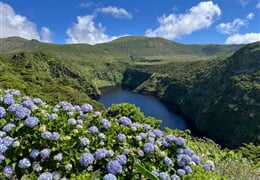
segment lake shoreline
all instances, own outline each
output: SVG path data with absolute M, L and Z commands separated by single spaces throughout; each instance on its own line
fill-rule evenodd
M 108 86 L 100 88 L 101 94 L 100 98 L 96 100 L 98 100 L 100 103 L 99 99 L 106 93 L 116 90 L 120 89 L 129 91 L 136 94 L 140 95 L 149 96 L 154 98 L 160 102 L 167 107 L 167 108 L 171 113 L 176 114 L 176 115 L 181 117 L 185 123 L 186 125 L 186 129 L 190 130 L 191 131 L 191 135 L 195 137 L 201 137 L 199 138 L 205 137 L 202 133 L 197 130 L 191 118 L 184 114 L 177 105 L 174 105 L 168 102 L 164 101 L 157 97 L 153 95 L 139 92 L 132 91 L 126 88 L 121 87 L 123 86 L 117 85 L 119 86 Z M 163 119 L 162 120 L 163 122 Z

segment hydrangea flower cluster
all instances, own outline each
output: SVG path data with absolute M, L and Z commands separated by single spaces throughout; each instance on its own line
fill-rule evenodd
M 21 176 L 22 173 L 33 173 L 38 176 L 38 180 L 53 179 L 70 178 L 70 174 L 80 173 L 86 170 L 89 172 L 100 172 L 97 178 L 107 180 L 116 180 L 119 176 L 121 180 L 125 176 L 130 177 L 134 175 L 141 177 L 134 166 L 134 162 L 139 162 L 153 174 L 160 179 L 179 179 L 188 174 L 193 173 L 191 164 L 200 166 L 200 157 L 196 156 L 194 151 L 187 146 L 184 138 L 180 137 L 176 137 L 170 133 L 166 133 L 153 125 L 148 123 L 144 124 L 140 121 L 131 119 L 129 117 L 123 116 L 117 119 L 109 118 L 98 111 L 93 111 L 93 106 L 87 103 L 80 106 L 63 101 L 52 107 L 43 102 L 40 98 L 31 98 L 27 96 L 21 97 L 20 91 L 14 90 L 7 90 L 5 91 L 0 91 L 0 120 L 4 118 L 3 124 L 0 123 L 0 169 L 2 169 L 2 176 L 0 175 L 0 179 L 7 178 L 11 178 L 11 176 Z M 209 170 L 211 169 L 210 165 L 204 164 L 202 168 Z

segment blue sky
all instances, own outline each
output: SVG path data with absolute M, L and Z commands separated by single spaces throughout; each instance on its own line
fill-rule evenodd
M 107 0 L 103 1 L 95 0 L 28 0 L 5 0 L 0 2 L 0 37 L 19 36 L 28 39 L 37 39 L 44 42 L 49 42 L 61 44 L 72 43 L 84 43 L 93 44 L 107 42 L 120 37 L 129 35 L 135 36 L 162 37 L 174 41 L 187 44 L 200 43 L 234 44 L 260 41 L 260 0 L 218 0 L 210 1 L 188 0 Z

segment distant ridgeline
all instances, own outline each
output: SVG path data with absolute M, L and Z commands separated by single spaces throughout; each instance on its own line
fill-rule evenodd
M 54 104 L 62 100 L 66 100 L 79 104 L 89 101 L 98 109 L 103 109 L 102 105 L 93 99 L 101 95 L 100 88 L 108 86 L 122 85 L 124 87 L 140 93 L 153 95 L 166 102 L 179 107 L 181 112 L 192 122 L 198 131 L 225 146 L 232 147 L 237 147 L 245 143 L 253 142 L 259 145 L 260 95 L 260 42 L 244 45 L 188 45 L 180 44 L 160 38 L 132 37 L 125 37 L 106 43 L 95 45 L 80 44 L 66 45 L 61 45 L 44 43 L 34 40 L 29 41 L 18 37 L 0 38 L 0 85 L 1 89 L 12 88 L 18 89 L 27 94 L 38 97 L 49 103 Z

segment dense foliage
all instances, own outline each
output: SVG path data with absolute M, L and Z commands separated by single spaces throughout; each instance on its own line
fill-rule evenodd
M 260 81 L 259 77 L 260 69 L 260 43 L 254 43 L 248 45 L 240 50 L 230 57 L 220 58 L 209 60 L 190 62 L 173 62 L 165 64 L 149 65 L 136 65 L 127 69 L 123 81 L 123 86 L 141 93 L 145 93 L 154 95 L 166 102 L 179 106 L 181 111 L 192 120 L 192 122 L 199 131 L 212 138 L 218 141 L 220 144 L 234 148 L 250 142 L 259 143 L 259 139 L 260 99 Z
M 239 154 L 221 151 L 217 145 L 207 140 L 199 139 L 194 139 L 186 132 L 168 129 L 162 131 L 158 129 L 159 121 L 145 117 L 135 105 L 128 104 L 116 105 L 104 112 L 95 111 L 91 105 L 87 103 L 80 106 L 63 101 L 54 106 L 49 105 L 38 98 L 31 98 L 27 96 L 21 96 L 19 91 L 15 90 L 0 91 L 0 178 L 35 179 L 97 179 L 113 180 L 118 179 L 159 179 L 163 180 L 172 179 L 217 179 L 234 178 L 249 179 L 257 177 L 255 172 L 249 170 L 251 164 Z M 239 173 L 229 172 L 234 168 L 240 168 L 244 169 Z M 131 119 L 125 116 L 130 115 Z M 228 164 L 231 160 L 232 164 Z

